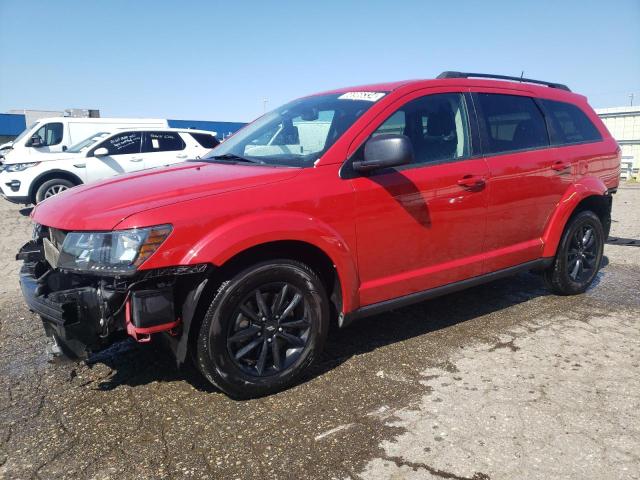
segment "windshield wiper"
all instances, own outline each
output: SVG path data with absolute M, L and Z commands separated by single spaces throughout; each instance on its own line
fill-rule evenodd
M 260 164 L 264 164 L 265 162 L 259 160 L 247 158 L 231 153 L 209 157 L 209 159 L 220 160 L 226 160 L 238 162 L 242 162 Z

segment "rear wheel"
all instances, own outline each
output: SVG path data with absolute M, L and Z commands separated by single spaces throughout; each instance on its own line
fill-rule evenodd
M 197 363 L 201 371 L 208 380 L 230 396 L 238 398 L 249 398 L 265 395 L 286 388 L 296 382 L 305 370 L 320 354 L 327 334 L 329 319 L 329 308 L 324 287 L 316 274 L 304 264 L 290 260 L 283 259 L 257 264 L 248 268 L 222 283 L 210 306 L 201 326 L 197 342 Z
M 601 265 L 604 243 L 604 234 L 603 227 L 599 218 L 596 214 L 590 211 L 582 211 L 573 217 L 566 227 L 553 263 L 544 273 L 545 284 L 555 293 L 562 295 L 571 295 L 584 292 L 594 280 Z
M 37 190 L 35 196 L 35 204 L 39 203 L 47 198 L 58 194 L 75 186 L 71 181 L 65 179 L 59 178 L 54 178 L 43 183 Z

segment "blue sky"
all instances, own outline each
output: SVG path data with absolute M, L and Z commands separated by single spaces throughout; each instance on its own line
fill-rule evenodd
M 338 1 L 183 1 L 0 0 L 0 111 L 16 108 L 51 109 L 76 108 L 99 108 L 103 116 L 148 116 L 191 119 L 249 121 L 262 113 L 265 97 L 270 109 L 298 96 L 336 87 L 391 80 L 433 77 L 445 69 L 520 75 L 565 83 L 577 92 L 587 95 L 594 107 L 627 105 L 631 91 L 640 105 L 640 0 L 594 1 L 383 1 L 358 2 Z

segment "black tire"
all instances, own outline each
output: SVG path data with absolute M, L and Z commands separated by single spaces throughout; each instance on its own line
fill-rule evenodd
M 40 185 L 37 190 L 35 196 L 35 204 L 39 203 L 45 199 L 56 194 L 75 186 L 74 183 L 66 179 L 59 178 L 55 178 L 47 181 Z
M 545 282 L 552 292 L 561 295 L 572 295 L 583 293 L 593 282 L 601 265 L 605 238 L 602 224 L 598 216 L 593 211 L 582 211 L 571 218 L 566 226 L 553 263 L 543 274 Z
M 252 398 L 267 395 L 286 388 L 295 383 L 321 352 L 327 335 L 330 311 L 326 293 L 322 283 L 314 271 L 302 263 L 286 259 L 258 263 L 243 270 L 222 283 L 212 301 L 204 318 L 198 334 L 196 355 L 198 368 L 211 383 L 233 398 Z

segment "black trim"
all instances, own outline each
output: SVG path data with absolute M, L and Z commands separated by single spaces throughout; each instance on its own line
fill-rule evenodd
M 556 126 L 551 115 L 545 107 L 544 103 L 541 99 L 536 97 L 532 97 L 534 102 L 541 113 L 543 117 L 546 126 L 547 136 L 549 142 L 549 146 L 553 147 L 555 142 L 559 137 Z
M 438 79 L 463 78 L 483 78 L 505 80 L 513 81 L 521 83 L 529 83 L 542 85 L 567 91 L 571 91 L 568 86 L 558 83 L 532 79 L 528 78 L 491 74 L 450 71 L 446 71 L 435 77 Z
M 463 280 L 427 290 L 380 302 L 362 307 L 350 313 L 346 314 L 343 325 L 347 325 L 354 320 L 378 314 L 394 309 L 403 307 L 469 288 L 475 286 L 513 275 L 525 271 L 543 269 L 548 267 L 552 264 L 554 257 L 542 258 L 504 269 Z
M 27 196 L 8 196 L 5 194 L 3 194 L 3 198 L 8 201 L 15 204 L 21 204 L 28 205 L 33 202 L 31 202 L 31 198 Z
M 483 157 L 483 150 L 482 137 L 480 133 L 479 118 L 478 120 L 479 115 L 477 111 L 474 99 L 470 92 L 465 92 L 464 94 L 471 135 L 471 148 L 472 154 L 471 158 Z

